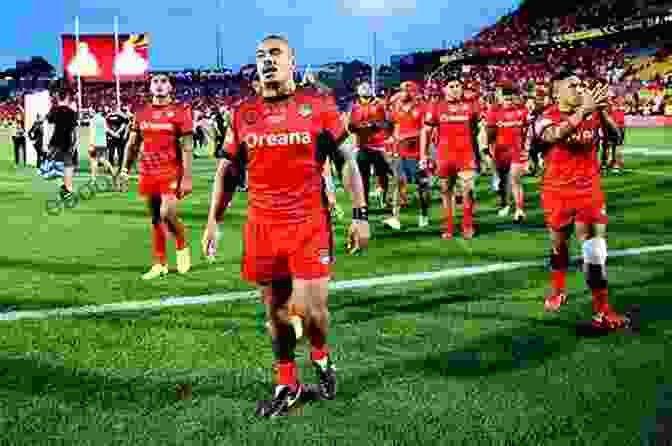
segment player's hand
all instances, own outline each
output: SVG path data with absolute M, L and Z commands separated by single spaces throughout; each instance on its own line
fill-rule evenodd
M 191 193 L 193 189 L 193 180 L 191 176 L 183 176 L 180 182 L 179 188 L 179 192 L 181 198 Z
M 349 229 L 349 253 L 354 254 L 367 248 L 370 237 L 370 230 L 368 221 L 360 220 L 353 220 L 353 221 Z
M 603 87 L 584 91 L 582 96 L 582 100 L 581 107 L 586 115 L 589 115 L 596 111 L 601 107 L 608 103 L 607 89 Z
M 117 181 L 118 187 L 120 191 L 126 191 L 128 190 L 129 180 L 129 175 L 128 170 L 124 167 L 125 168 L 121 168 L 117 174 Z

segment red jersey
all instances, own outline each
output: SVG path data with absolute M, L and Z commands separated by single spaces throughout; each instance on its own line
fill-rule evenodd
M 353 104 L 350 123 L 353 128 L 353 132 L 356 136 L 357 146 L 382 150 L 384 149 L 385 141 L 388 136 L 386 130 L 379 128 L 357 128 L 363 124 L 375 123 L 380 124 L 384 122 L 386 118 L 386 111 L 385 102 L 375 98 L 372 100 L 359 100 Z
M 177 143 L 179 137 L 192 133 L 193 129 L 192 109 L 188 104 L 155 105 L 151 104 L 146 105 L 135 114 L 134 125 L 136 129 L 142 136 L 143 146 L 139 164 L 139 174 L 145 176 L 179 176 L 182 172 L 182 155 Z
M 488 111 L 486 115 L 487 126 L 496 129 L 496 138 L 494 150 L 498 157 L 516 162 L 524 161 L 525 155 L 523 148 L 528 122 L 528 110 L 521 106 L 513 105 L 509 107 L 497 107 Z
M 423 117 L 426 105 L 419 101 L 414 100 L 407 102 L 399 100 L 393 105 L 390 115 L 394 124 L 398 141 L 409 140 L 409 143 L 399 143 L 399 155 L 403 158 L 419 159 L 419 139 L 423 124 Z
M 618 128 L 623 129 L 625 128 L 625 114 L 624 107 L 616 105 L 616 106 L 610 108 L 610 115 L 613 120 Z
M 567 140 L 550 145 L 544 158 L 545 164 L 543 182 L 543 193 L 553 193 L 568 194 L 572 196 L 583 195 L 601 194 L 600 169 L 597 154 L 598 131 L 601 127 L 601 121 L 597 112 L 583 120 Z M 557 106 L 553 106 L 545 112 L 542 119 L 540 136 L 548 126 L 557 125 L 568 119 L 570 115 L 561 112 Z
M 318 221 L 323 217 L 322 186 L 322 175 L 324 162 L 334 140 L 341 140 L 346 131 L 333 98 L 298 90 L 295 94 L 285 100 L 274 102 L 258 97 L 248 99 L 234 112 L 222 153 L 216 154 L 218 158 L 234 159 L 240 155 L 247 158 L 248 186 L 248 221 L 284 225 L 300 224 L 309 221 Z
M 438 127 L 438 146 L 437 157 L 439 161 L 475 159 L 477 147 L 476 135 L 476 126 L 481 116 L 480 106 L 478 102 L 466 101 L 450 101 L 442 100 L 429 107 L 425 115 L 425 123 L 431 126 Z

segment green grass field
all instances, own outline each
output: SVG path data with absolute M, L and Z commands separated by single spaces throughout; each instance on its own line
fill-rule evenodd
M 590 294 L 580 273 L 569 272 L 570 303 L 557 315 L 546 315 L 542 309 L 549 276 L 543 266 L 331 293 L 332 331 L 330 339 L 339 370 L 339 395 L 335 401 L 308 404 L 303 415 L 277 420 L 254 419 L 255 400 L 270 397 L 271 342 L 260 331 L 259 307 L 253 300 L 39 320 L 0 321 L 0 445 L 373 445 L 643 445 L 649 434 L 667 422 L 668 441 L 672 440 L 672 393 L 670 273 L 672 251 L 609 259 L 610 299 L 618 310 L 635 303 L 641 305 L 642 331 L 637 335 L 620 333 L 598 338 L 577 337 L 574 322 L 590 317 Z M 0 257 L 0 303 L 7 310 L 39 310 L 250 290 L 238 277 L 245 194 L 239 194 L 228 216 L 217 264 L 208 265 L 198 256 L 198 242 L 206 219 L 213 160 L 196 161 L 195 193 L 183 204 L 182 215 L 189 228 L 194 260 L 193 272 L 145 284 L 139 277 L 150 265 L 150 226 L 141 201 L 125 194 L 101 194 L 58 216 L 45 215 L 44 204 L 58 186 L 36 178 L 32 169 L 14 169 L 8 141 L 3 139 L 0 167 L 0 209 L 5 219 Z M 479 236 L 471 241 L 441 241 L 437 193 L 431 228 L 418 231 L 414 209 L 404 213 L 405 231 L 395 234 L 382 228 L 379 215 L 372 215 L 373 240 L 366 256 L 348 257 L 342 251 L 344 224 L 337 224 L 338 256 L 335 281 L 521 261 L 543 261 L 549 248 L 534 181 L 527 178 L 528 223 L 519 229 L 496 215 L 494 194 L 480 181 Z M 626 165 L 633 172 L 603 180 L 608 197 L 610 251 L 672 243 L 672 130 L 629 130 L 628 145 L 658 149 L 659 156 L 627 156 Z M 176 400 L 175 386 L 181 383 L 193 384 L 193 400 Z M 305 383 L 316 380 L 304 362 L 309 350 L 304 344 L 298 350 Z

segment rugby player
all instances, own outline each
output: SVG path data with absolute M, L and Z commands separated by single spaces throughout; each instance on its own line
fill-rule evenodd
M 607 157 L 609 161 L 607 168 L 612 170 L 613 173 L 618 174 L 622 173 L 624 166 L 624 158 L 623 149 L 625 130 L 625 108 L 622 99 L 621 99 L 615 95 L 614 96 L 610 103 L 610 114 L 613 120 L 617 125 L 620 131 L 616 137 L 607 140 Z
M 488 139 L 488 144 L 493 147 L 494 160 L 500 180 L 498 190 L 500 198 L 500 207 L 499 216 L 503 217 L 508 216 L 510 209 L 508 193 L 511 192 L 514 198 L 515 205 L 514 222 L 521 223 L 525 218 L 522 182 L 522 175 L 528 171 L 528 154 L 525 148 L 525 133 L 527 128 L 528 112 L 526 107 L 514 104 L 514 93 L 512 84 L 502 85 L 501 94 L 502 105 L 486 114 L 486 120 Z
M 152 240 L 154 263 L 150 270 L 142 276 L 145 281 L 168 275 L 166 255 L 166 240 L 168 232 L 175 237 L 176 245 L 177 271 L 183 275 L 191 269 L 190 249 L 187 243 L 185 226 L 178 217 L 178 202 L 192 191 L 193 123 L 192 111 L 190 105 L 174 103 L 171 96 L 174 89 L 173 80 L 164 74 L 154 74 L 150 80 L 151 102 L 135 113 L 122 169 L 119 175 L 120 182 L 127 184 L 129 172 L 140 154 L 139 173 L 139 192 L 145 199 L 152 221 Z
M 446 211 L 446 225 L 441 239 L 448 240 L 453 239 L 453 196 L 456 183 L 459 179 L 462 186 L 463 222 L 462 221 L 463 238 L 472 239 L 475 233 L 472 192 L 477 167 L 476 152 L 478 145 L 478 122 L 481 116 L 480 107 L 477 101 L 465 100 L 463 93 L 463 84 L 461 78 L 454 74 L 448 77 L 444 91 L 445 99 L 434 104 L 426 114 L 421 135 L 420 168 L 427 168 L 429 161 L 428 150 L 432 129 L 438 127 L 438 143 L 436 172 L 440 183 L 443 206 Z
M 528 129 L 526 133 L 526 148 L 531 164 L 530 169 L 530 173 L 535 176 L 543 169 L 543 163 L 542 152 L 543 146 L 538 143 L 540 140 L 535 133 L 536 125 L 537 121 L 542 118 L 545 107 L 545 103 L 548 91 L 544 85 L 537 85 L 532 96 L 528 98 L 526 105 L 528 112 Z
M 358 148 L 357 155 L 357 160 L 364 187 L 364 191 L 368 208 L 371 169 L 373 168 L 377 177 L 382 184 L 383 193 L 378 195 L 382 202 L 380 207 L 384 207 L 384 201 L 388 191 L 388 176 L 392 173 L 385 157 L 385 141 L 390 125 L 386 118 L 385 102 L 374 97 L 369 82 L 362 82 L 357 89 L 357 98 L 353 104 L 349 122 L 349 130 L 355 137 L 355 141 Z
M 325 399 L 334 399 L 336 392 L 336 373 L 326 340 L 330 315 L 327 305 L 333 242 L 322 177 L 324 161 L 338 151 L 346 158 L 350 171 L 349 188 L 352 192 L 353 220 L 350 231 L 356 245 L 365 248 L 369 238 L 368 216 L 361 177 L 354 155 L 341 144 L 348 135 L 333 98 L 308 91 L 294 90 L 292 80 L 296 65 L 294 51 L 284 36 L 270 35 L 263 39 L 256 49 L 257 68 L 261 79 L 261 96 L 247 99 L 235 110 L 223 150 L 216 154 L 218 161 L 208 221 L 202 240 L 204 250 L 216 243 L 217 226 L 232 190 L 225 188 L 229 171 L 239 164 L 239 158 L 245 158 L 248 172 L 248 220 L 244 228 L 244 251 L 241 274 L 244 279 L 259 286 L 267 309 L 274 355 L 275 383 L 271 400 L 258 405 L 257 416 L 272 417 L 285 415 L 301 398 L 305 388 L 299 383 L 295 355 L 297 340 L 305 333 L 311 344 L 310 356 L 320 381 L 320 396 Z
M 426 173 L 426 169 L 419 169 L 420 149 L 420 134 L 423 127 L 423 116 L 425 112 L 425 104 L 420 101 L 419 92 L 417 84 L 411 81 L 406 81 L 401 84 L 401 90 L 399 98 L 392 107 L 390 118 L 394 125 L 393 136 L 393 143 L 396 147 L 393 157 L 399 162 L 400 185 L 399 193 L 402 198 L 406 196 L 405 185 L 412 181 L 416 182 L 418 199 L 421 207 L 421 214 L 418 220 L 418 227 L 423 228 L 429 225 L 428 215 L 431 197 L 431 179 Z M 385 225 L 397 230 L 401 229 L 399 218 L 401 205 L 407 199 L 397 200 L 393 199 L 392 216 L 384 220 Z M 400 159 L 395 157 L 397 152 Z M 395 194 L 395 188 L 391 191 Z
M 583 266 L 586 282 L 592 293 L 593 327 L 600 329 L 613 329 L 625 327 L 627 319 L 613 311 L 608 302 L 606 264 L 607 254 L 606 233 L 607 217 L 604 194 L 602 190 L 596 143 L 599 129 L 603 128 L 609 137 L 614 137 L 620 131 L 609 115 L 606 86 L 585 90 L 579 95 L 580 79 L 570 71 L 563 71 L 557 78 L 558 105 L 546 111 L 536 133 L 548 147 L 545 157 L 545 166 L 542 189 L 542 204 L 546 221 L 552 240 L 551 264 L 552 270 L 552 291 L 545 301 L 545 310 L 556 311 L 567 301 L 565 278 L 569 262 L 569 250 L 568 246 L 571 224 L 574 223 L 577 240 L 582 244 Z

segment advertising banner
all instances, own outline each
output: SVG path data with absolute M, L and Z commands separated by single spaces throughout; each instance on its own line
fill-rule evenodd
M 119 54 L 115 54 L 115 40 L 113 34 L 81 35 L 78 49 L 75 35 L 62 35 L 63 66 L 66 78 L 74 81 L 78 73 L 83 80 L 114 81 L 117 73 L 121 81 L 141 80 L 145 78 L 149 67 L 149 34 L 119 34 Z
M 672 126 L 672 116 L 639 116 L 634 115 L 630 116 L 625 116 L 625 123 L 626 127 L 631 128 L 650 128 L 665 127 Z

